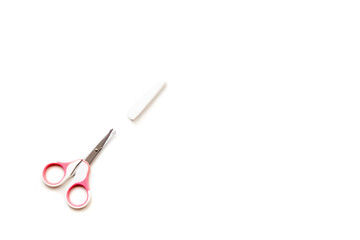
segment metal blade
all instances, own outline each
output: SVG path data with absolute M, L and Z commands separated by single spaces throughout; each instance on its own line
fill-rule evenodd
M 85 161 L 91 164 L 92 162 L 103 148 L 108 142 L 111 138 L 116 132 L 111 129 L 109 132 L 98 144 L 86 158 Z

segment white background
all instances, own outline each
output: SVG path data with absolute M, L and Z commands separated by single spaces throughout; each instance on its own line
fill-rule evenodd
M 360 8 L 359 1 L 208 1 L 193 0 L 171 1 L 77 1 L 1 0 L 0 5 L 0 144 L 1 148 L 0 173 L 0 239 L 178 239 L 360 239 L 360 208 Z M 70 161 L 85 157 L 110 128 L 116 128 L 117 134 L 93 164 L 90 179 L 93 200 L 85 210 L 77 211 L 67 207 L 64 198 L 65 188 L 50 189 L 43 184 L 40 177 L 42 169 L 49 161 Z M 128 109 L 146 89 L 160 80 L 167 81 L 168 86 L 150 108 L 134 124 L 125 117 Z

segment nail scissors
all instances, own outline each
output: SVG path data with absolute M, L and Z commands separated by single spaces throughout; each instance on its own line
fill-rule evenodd
M 81 159 L 70 162 L 62 162 L 50 163 L 43 168 L 42 178 L 45 184 L 50 187 L 57 187 L 63 184 L 67 180 L 71 177 L 75 176 L 67 189 L 65 197 L 67 202 L 69 206 L 73 208 L 78 209 L 82 208 L 86 206 L 90 200 L 91 196 L 89 185 L 89 181 L 90 165 L 110 139 L 116 132 L 111 129 L 108 134 L 104 137 L 85 159 L 85 160 Z M 85 202 L 81 204 L 74 204 L 70 199 L 70 191 L 75 187 L 81 187 L 85 189 L 87 193 L 87 196 Z M 62 179 L 59 182 L 53 183 L 47 180 L 46 173 L 48 168 L 53 166 L 57 166 L 62 168 L 64 172 Z

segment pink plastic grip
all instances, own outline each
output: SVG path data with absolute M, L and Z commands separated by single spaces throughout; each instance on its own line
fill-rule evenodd
M 44 167 L 42 176 L 44 181 L 47 185 L 52 187 L 59 186 L 62 182 L 63 181 L 65 176 L 66 176 L 67 169 L 68 165 L 72 162 L 59 162 L 55 163 L 50 163 L 48 164 Z M 64 174 L 60 181 L 59 181 L 55 183 L 51 183 L 46 177 L 46 173 L 49 167 L 53 167 L 51 166 L 58 166 L 62 168 L 64 172 Z
M 88 163 L 84 161 L 82 161 L 81 164 L 78 169 L 74 178 L 75 182 L 69 187 L 66 193 L 66 199 L 69 206 L 73 208 L 78 209 L 82 208 L 86 206 L 90 200 L 91 197 L 89 185 L 89 179 L 90 167 Z M 76 187 L 81 187 L 85 189 L 87 194 L 86 200 L 81 204 L 76 204 L 71 201 L 70 197 L 70 193 L 73 188 L 75 188 Z M 82 181 L 76 182 L 76 178 L 80 175 L 81 175 L 84 174 L 84 177 Z

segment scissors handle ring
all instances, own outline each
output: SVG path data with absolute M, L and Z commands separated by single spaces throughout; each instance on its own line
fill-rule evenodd
M 66 192 L 65 198 L 69 206 L 76 209 L 80 209 L 86 206 L 89 202 L 91 198 L 91 194 L 89 186 L 89 180 L 90 166 L 86 161 L 82 161 L 78 166 L 74 178 L 70 184 L 70 186 Z M 80 187 L 84 188 L 87 194 L 86 200 L 82 203 L 80 204 L 76 204 L 72 202 L 70 198 L 70 191 L 76 187 Z
M 43 170 L 42 177 L 43 180 L 46 185 L 50 187 L 57 187 L 59 186 L 68 179 L 73 171 L 82 160 L 80 159 L 81 160 L 77 160 L 70 162 L 62 162 L 50 163 L 45 166 Z M 53 183 L 48 180 L 46 176 L 46 173 L 49 168 L 55 166 L 57 166 L 62 168 L 64 172 L 64 174 L 60 181 Z

